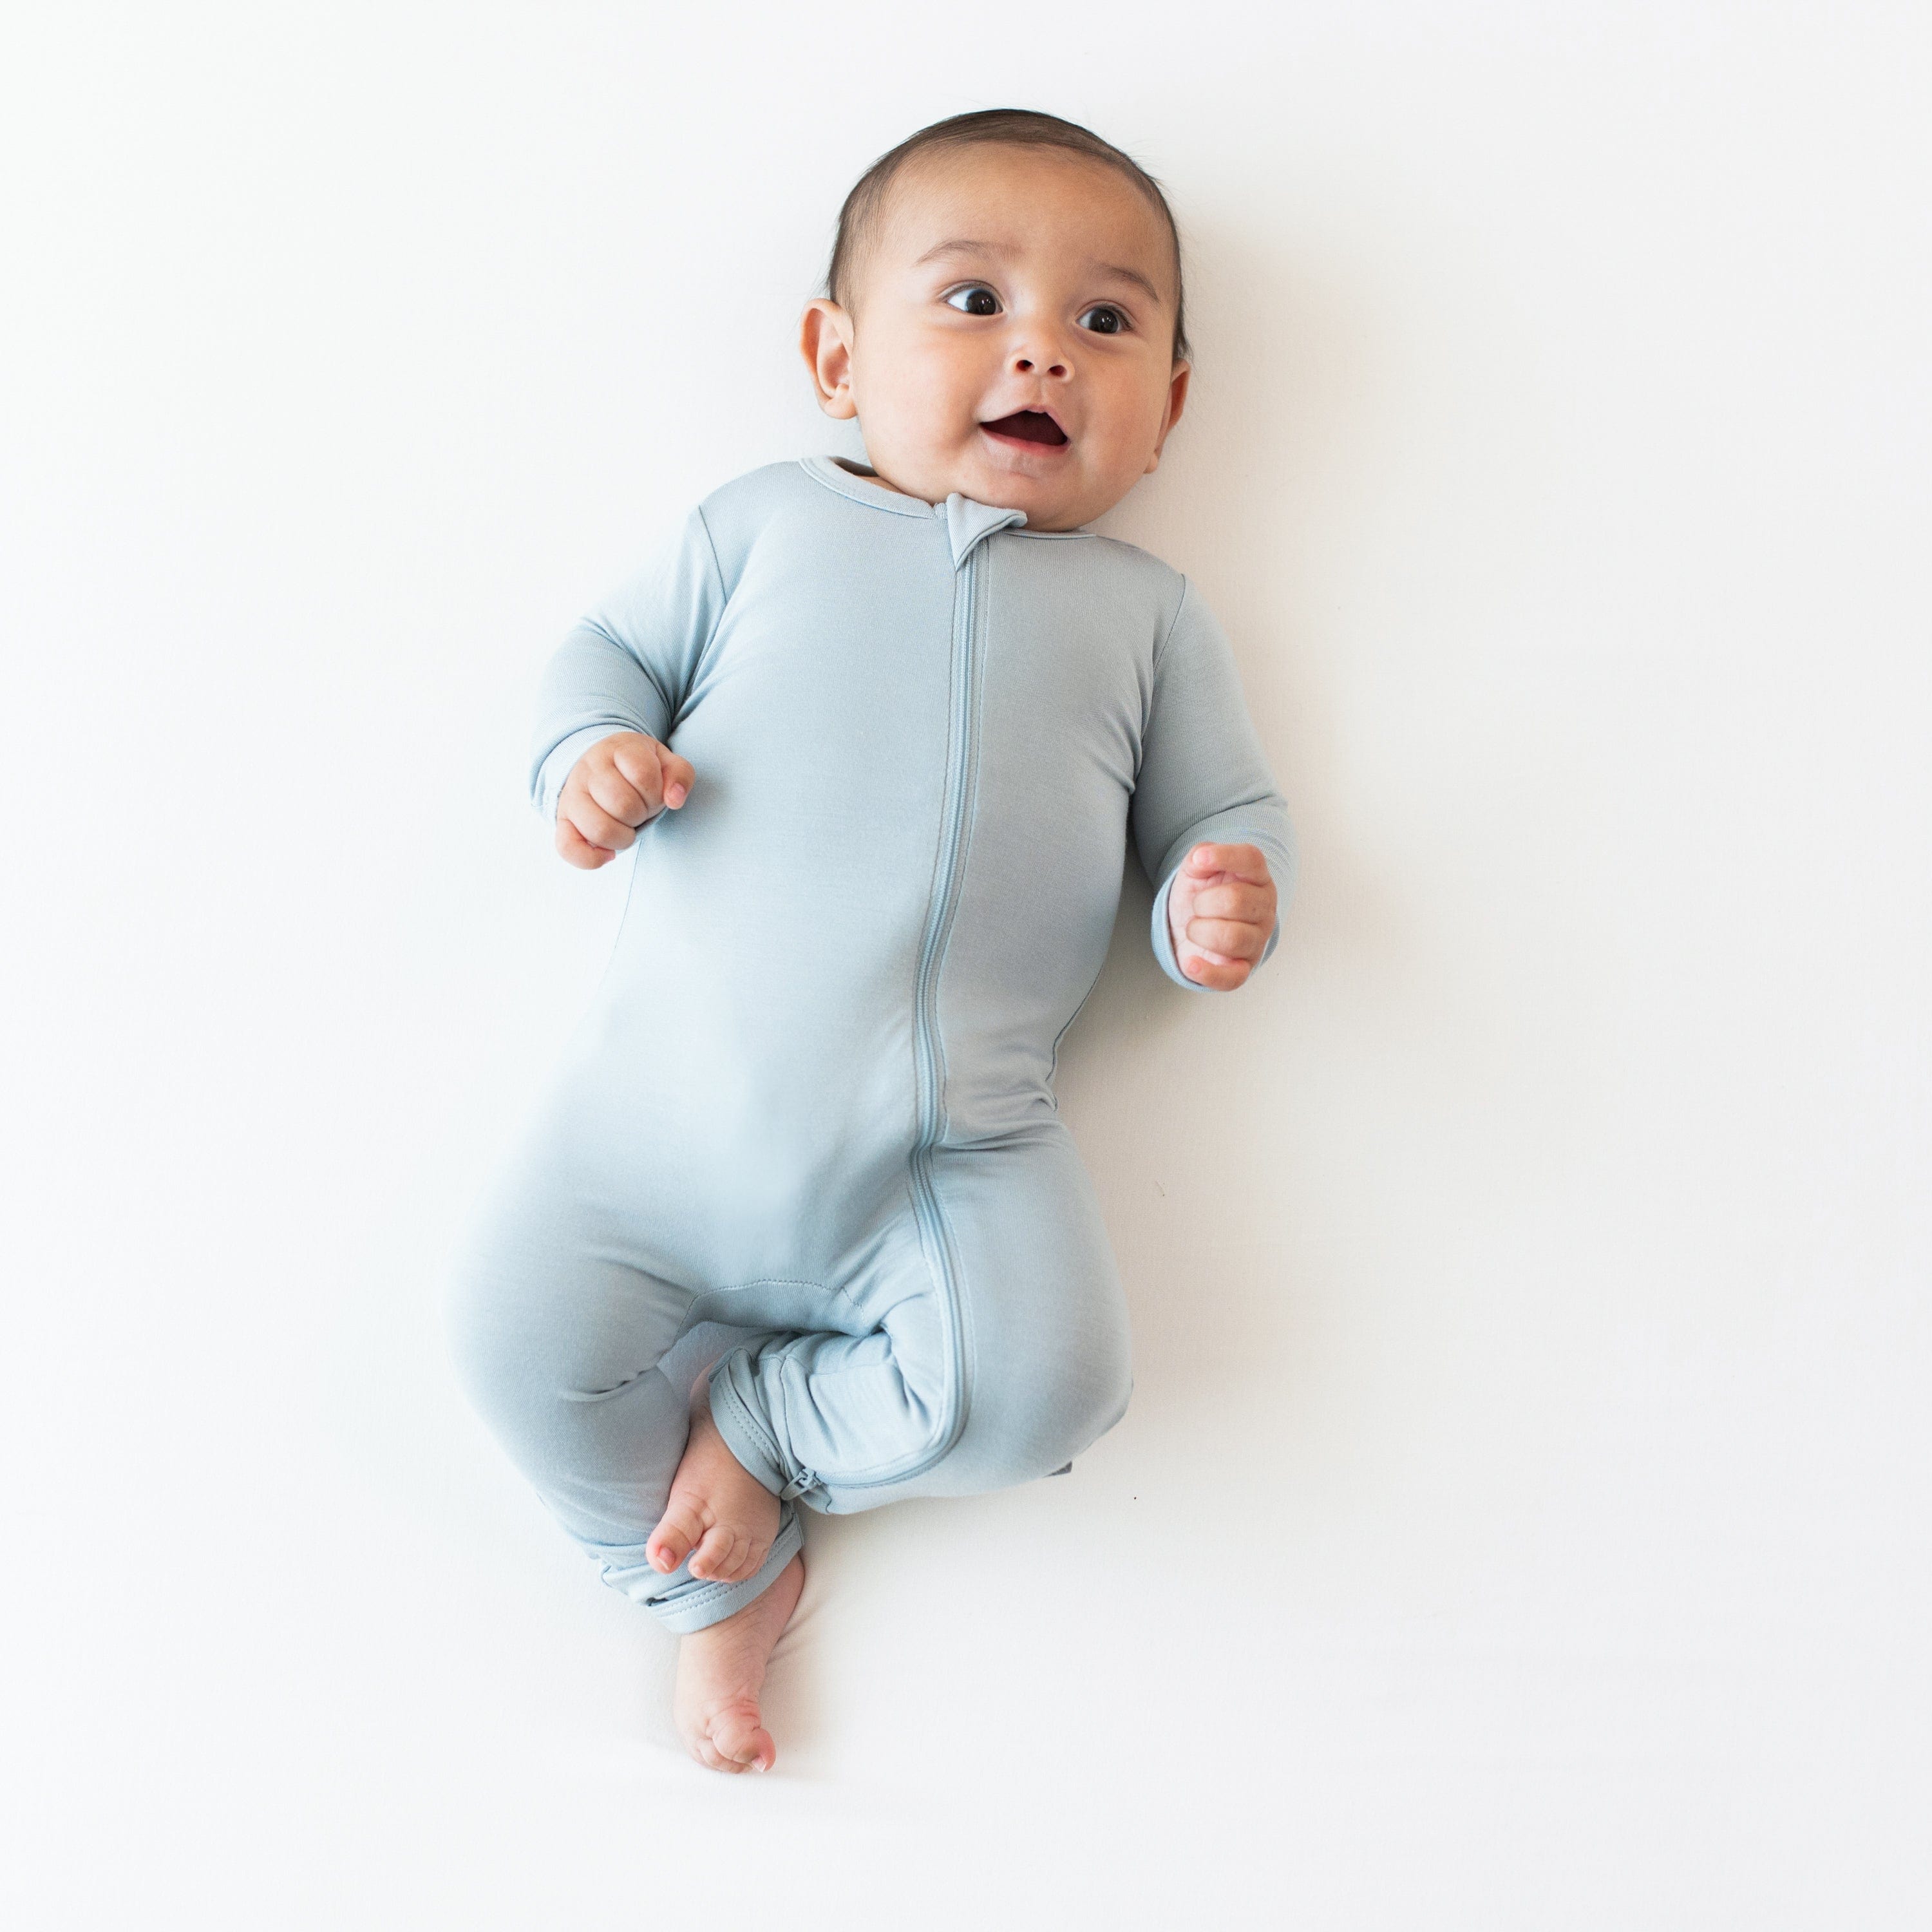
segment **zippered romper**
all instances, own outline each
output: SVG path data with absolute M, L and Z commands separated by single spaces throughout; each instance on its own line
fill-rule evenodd
M 687 802 L 640 830 L 623 916 L 604 974 L 538 1106 L 478 1200 L 445 1294 L 452 1352 L 478 1412 L 605 1580 L 680 1633 L 722 1621 L 766 1588 L 801 1545 L 797 1504 L 842 1514 L 914 1496 L 977 1493 L 1058 1472 L 1124 1414 L 1132 1385 L 1126 1305 L 1093 1188 L 1054 1098 L 1055 1054 L 1107 955 L 1130 835 L 1156 892 L 1151 940 L 1161 966 L 1183 988 L 1166 921 L 1173 874 L 1197 842 L 1248 842 L 1264 853 L 1285 908 L 1294 882 L 1294 832 L 1250 721 L 1227 639 L 1186 580 L 1142 550 L 1088 532 L 1028 531 L 1022 514 L 954 495 L 939 506 L 890 491 L 854 466 L 824 456 L 759 468 L 707 496 L 655 560 L 563 640 L 544 674 L 530 782 L 546 820 L 582 752 L 614 730 L 646 732 L 688 759 L 696 775 Z M 782 1501 L 778 1539 L 757 1575 L 733 1585 L 657 1573 L 644 1558 L 687 1438 L 688 1382 L 660 1366 L 699 1323 L 726 1324 L 734 1344 L 710 1372 L 711 1408 L 731 1452 Z

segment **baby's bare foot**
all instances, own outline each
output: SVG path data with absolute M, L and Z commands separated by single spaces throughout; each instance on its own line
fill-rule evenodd
M 690 1432 L 663 1516 L 645 1546 L 647 1559 L 661 1574 L 670 1574 L 689 1554 L 691 1575 L 702 1580 L 731 1582 L 748 1580 L 764 1562 L 777 1534 L 780 1514 L 778 1498 L 738 1462 L 721 1436 L 711 1415 L 707 1388 L 701 1379 L 693 1392 Z
M 794 1556 L 766 1591 L 728 1619 L 682 1638 L 674 1700 L 675 1722 L 692 1756 L 709 1768 L 729 1773 L 769 1770 L 776 1759 L 775 1743 L 760 1724 L 758 1700 L 772 1650 L 795 1608 L 805 1580 L 802 1556 Z

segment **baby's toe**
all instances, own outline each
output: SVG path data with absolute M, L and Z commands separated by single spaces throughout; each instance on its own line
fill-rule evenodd
M 691 1560 L 692 1574 L 706 1580 L 726 1582 L 740 1580 L 736 1564 L 743 1540 L 725 1525 L 714 1526 L 703 1538 Z
M 668 1510 L 646 1544 L 646 1558 L 662 1574 L 668 1574 L 674 1571 L 690 1553 L 704 1532 L 703 1523 L 686 1517 L 682 1511 Z
M 769 1769 L 776 1758 L 776 1746 L 771 1736 L 760 1724 L 757 1705 L 750 1700 L 736 1700 L 721 1707 L 712 1718 L 710 1742 L 725 1762 L 724 1768 L 736 1771 Z
M 708 1738 L 693 1744 L 690 1754 L 700 1764 L 708 1769 L 731 1774 L 740 1774 L 749 1768 L 748 1766 L 724 1756 Z

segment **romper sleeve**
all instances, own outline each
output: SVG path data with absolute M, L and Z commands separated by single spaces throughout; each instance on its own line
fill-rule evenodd
M 552 656 L 541 677 L 530 769 L 530 789 L 533 805 L 547 822 L 554 824 L 560 793 L 572 769 L 590 746 L 616 732 L 640 732 L 667 745 L 726 602 L 725 585 L 701 509 L 694 508 L 680 530 L 652 558 L 570 631 Z
M 1197 842 L 1252 843 L 1264 854 L 1278 892 L 1278 914 L 1288 908 L 1298 873 L 1298 845 L 1285 800 L 1276 787 L 1246 709 L 1231 646 L 1217 620 L 1184 578 L 1181 601 L 1156 658 L 1150 704 L 1130 814 L 1132 836 L 1142 866 L 1156 889 L 1151 921 L 1153 950 L 1162 969 L 1178 984 L 1192 992 L 1211 992 L 1180 971 L 1168 929 L 1168 908 L 1174 875 Z M 1256 966 L 1271 956 L 1280 939 L 1280 916 Z

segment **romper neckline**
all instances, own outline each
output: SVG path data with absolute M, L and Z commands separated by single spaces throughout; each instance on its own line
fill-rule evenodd
M 836 493 L 856 501 L 897 514 L 925 519 L 944 512 L 944 505 L 935 506 L 891 489 L 871 479 L 874 473 L 848 466 L 846 460 L 828 455 L 814 455 L 799 458 L 802 467 Z
M 956 565 L 961 562 L 982 537 L 999 531 L 1042 542 L 1090 540 L 1097 534 L 1085 526 L 1064 532 L 1026 529 L 1024 512 L 986 505 L 956 492 L 943 502 L 932 505 L 872 480 L 875 473 L 841 458 L 820 454 L 798 458 L 799 466 L 822 484 L 848 500 L 892 514 L 916 519 L 940 518 L 946 521 Z
M 1016 529 L 1027 520 L 1022 511 L 984 504 L 956 490 L 940 503 L 932 504 L 867 481 L 839 458 L 820 457 L 800 459 L 811 473 L 840 494 L 879 508 L 928 520 L 936 518 L 943 524 L 955 569 L 967 564 L 983 539 L 998 532 Z

